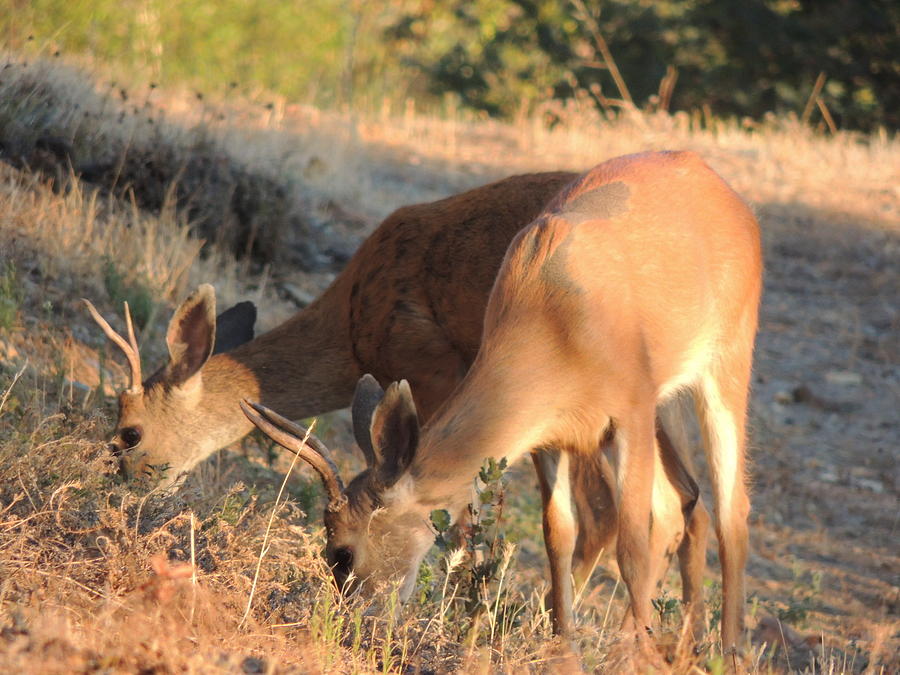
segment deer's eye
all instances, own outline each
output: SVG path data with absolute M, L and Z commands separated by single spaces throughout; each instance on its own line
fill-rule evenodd
M 334 551 L 334 565 L 337 571 L 348 575 L 352 569 L 353 563 L 353 550 L 349 547 L 340 547 Z
M 140 428 L 136 427 L 127 427 L 120 430 L 119 434 L 127 449 L 136 447 L 142 441 L 142 434 Z

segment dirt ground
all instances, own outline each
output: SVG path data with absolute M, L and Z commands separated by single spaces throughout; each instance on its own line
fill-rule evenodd
M 811 601 L 819 628 L 851 636 L 869 621 L 896 622 L 900 588 L 900 540 L 898 536 L 898 504 L 900 437 L 900 235 L 895 231 L 871 230 L 832 214 L 810 212 L 798 217 L 796 211 L 762 205 L 759 210 L 766 241 L 766 282 L 757 347 L 751 418 L 753 503 L 753 553 L 749 567 L 754 589 L 763 597 L 777 598 L 784 586 L 815 573 L 821 574 L 821 590 Z

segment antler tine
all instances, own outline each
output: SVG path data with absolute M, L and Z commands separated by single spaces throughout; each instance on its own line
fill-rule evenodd
M 301 426 L 289 421 L 263 405 L 243 399 L 240 404 L 242 410 L 249 420 L 281 446 L 293 452 L 310 464 L 317 471 L 325 486 L 329 499 L 328 510 L 339 511 L 347 502 L 342 481 L 328 450 L 323 443 L 311 435 L 304 444 L 303 440 L 307 433 Z
M 140 358 L 128 308 L 126 302 L 126 316 L 131 343 L 127 342 L 123 337 L 118 334 L 100 314 L 90 301 L 83 297 L 83 301 L 94 319 L 110 340 L 120 347 L 127 357 L 131 370 L 132 379 L 129 393 L 140 393 L 142 386 Z
M 129 306 L 126 300 L 124 306 L 126 322 L 129 340 L 132 352 L 134 356 L 133 362 L 130 356 L 129 361 L 132 368 L 133 376 L 132 388 L 140 388 L 143 381 L 141 370 L 140 352 L 136 338 Z

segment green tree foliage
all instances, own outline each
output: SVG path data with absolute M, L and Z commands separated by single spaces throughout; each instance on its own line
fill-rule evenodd
M 292 98 L 307 98 L 311 92 L 339 79 L 342 66 L 339 56 L 344 45 L 347 19 L 342 0 L 273 0 L 264 2 L 244 0 L 217 0 L 213 2 L 169 2 L 165 0 L 6 0 L 12 3 L 11 12 L 0 12 L 0 34 L 8 46 L 21 48 L 31 41 L 42 47 L 50 42 L 66 52 L 90 54 L 98 60 L 134 70 L 164 83 L 184 83 L 201 88 L 225 88 L 234 83 L 250 89 L 262 88 L 278 92 Z
M 622 97 L 601 48 L 604 41 L 636 105 L 651 103 L 669 66 L 676 68 L 678 76 L 671 107 L 689 110 L 708 105 L 715 114 L 759 117 L 768 111 L 801 113 L 820 71 L 827 76 L 823 100 L 841 126 L 867 129 L 881 124 L 896 129 L 900 122 L 900 4 L 884 0 L 750 0 L 735 2 L 708 0 L 576 0 L 568 2 L 546 0 L 410 0 L 385 30 L 385 39 L 403 65 L 420 73 L 430 95 L 456 92 L 466 105 L 497 115 L 512 115 L 522 105 L 551 96 L 565 98 L 583 90 L 602 106 Z
M 707 106 L 715 115 L 760 117 L 768 112 L 801 114 L 821 72 L 826 77 L 820 98 L 841 128 L 900 127 L 900 4 L 893 0 L 468 0 L 391 0 L 375 3 L 358 0 L 226 0 L 171 3 L 164 0 L 8 0 L 11 10 L 0 14 L 0 36 L 17 49 L 33 34 L 39 44 L 53 44 L 123 66 L 133 66 L 164 82 L 185 82 L 201 88 L 227 87 L 230 82 L 279 92 L 288 97 L 326 103 L 411 97 L 439 102 L 451 94 L 467 107 L 507 118 L 550 98 L 590 97 L 602 108 L 630 96 L 639 107 L 656 104 L 664 76 L 674 85 L 672 98 L 661 101 L 671 109 L 691 110 Z M 622 73 L 617 84 L 610 63 Z

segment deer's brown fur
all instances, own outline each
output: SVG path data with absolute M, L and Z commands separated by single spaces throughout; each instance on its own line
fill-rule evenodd
M 237 407 L 242 397 L 259 401 L 295 420 L 349 405 L 358 378 L 368 371 L 384 382 L 405 377 L 413 383 L 420 415 L 426 420 L 466 372 L 478 349 L 487 295 L 509 242 L 575 174 L 558 172 L 515 176 L 432 203 L 403 207 L 394 212 L 366 239 L 343 271 L 316 301 L 271 331 L 232 350 L 214 355 L 197 349 L 191 360 L 180 345 L 217 342 L 213 288 L 203 286 L 177 310 L 169 329 L 170 362 L 145 381 L 140 395 L 122 392 L 117 430 L 112 442 L 126 470 L 133 475 L 154 474 L 153 468 L 167 467 L 163 483 L 172 483 L 216 450 L 238 440 L 253 428 Z M 138 428 L 142 442 L 131 448 L 121 431 Z

